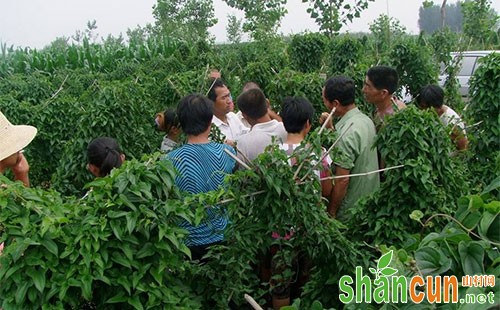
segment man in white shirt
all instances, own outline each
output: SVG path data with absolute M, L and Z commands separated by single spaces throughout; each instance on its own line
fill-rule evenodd
M 266 101 L 268 109 L 268 113 L 271 119 L 274 119 L 280 122 L 282 122 L 281 116 L 271 109 L 270 103 L 268 99 L 266 99 Z M 242 90 L 241 94 L 251 89 L 261 89 L 258 84 L 254 83 L 256 82 L 249 82 L 245 83 L 242 89 Z M 238 111 L 236 114 L 243 124 L 250 130 L 251 126 L 248 122 L 243 116 L 241 111 Z
M 433 107 L 441 121 L 446 127 L 450 126 L 452 127 L 450 135 L 458 151 L 466 150 L 468 146 L 468 141 L 465 129 L 465 125 L 458 114 L 450 107 L 444 104 L 444 91 L 439 85 L 427 85 L 422 88 L 417 98 L 417 102 L 420 107 L 424 109 Z
M 282 123 L 272 119 L 268 113 L 266 97 L 260 89 L 250 89 L 239 96 L 237 100 L 238 107 L 251 126 L 251 131 L 241 136 L 237 141 L 238 157 L 245 161 L 251 161 L 264 151 L 265 148 L 272 143 L 274 136 L 277 143 L 283 143 L 287 138 L 287 133 Z
M 226 143 L 233 144 L 240 136 L 249 130 L 245 127 L 235 113 L 231 112 L 231 110 L 234 104 L 229 90 L 222 80 L 216 79 L 211 83 L 211 87 L 208 93 L 208 98 L 214 102 L 213 115 L 214 113 L 212 123 L 218 127 L 221 132 L 225 137 Z

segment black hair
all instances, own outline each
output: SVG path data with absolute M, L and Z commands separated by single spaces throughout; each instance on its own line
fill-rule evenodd
M 387 89 L 390 94 L 394 93 L 398 87 L 399 79 L 397 71 L 393 68 L 388 66 L 374 66 L 369 69 L 366 74 L 368 78 L 372 83 L 376 89 L 382 90 L 383 89 Z
M 436 85 L 430 85 L 430 84 L 421 88 L 421 89 L 417 98 L 417 104 L 421 107 L 431 107 L 438 108 L 442 107 L 444 100 L 444 90 L 440 86 Z
M 176 110 L 172 108 L 168 108 L 168 109 L 164 111 L 164 124 L 165 132 L 169 132 L 171 128 L 177 128 L 180 126 L 179 121 Z
M 353 80 L 349 78 L 342 76 L 330 77 L 325 83 L 324 88 L 324 94 L 326 99 L 331 102 L 337 99 L 342 106 L 346 106 L 354 103 L 355 97 L 355 85 Z
M 219 79 L 211 79 L 209 80 L 210 84 L 210 88 L 207 95 L 208 99 L 213 100 L 211 101 L 215 102 L 217 97 L 215 90 L 216 88 L 227 87 L 223 80 Z
M 177 113 L 180 125 L 184 133 L 188 135 L 198 135 L 205 131 L 211 123 L 213 116 L 213 111 L 212 111 L 214 103 L 209 99 L 199 94 L 191 94 L 181 99 L 177 107 Z
M 267 103 L 266 98 L 264 94 L 261 90 L 257 88 L 253 88 L 246 91 L 241 94 L 237 99 L 237 103 L 238 107 L 242 113 L 246 114 L 249 118 L 255 120 L 260 118 L 266 115 L 267 111 Z
M 314 109 L 311 103 L 307 99 L 298 97 L 286 97 L 284 100 L 283 106 L 280 113 L 285 128 L 288 133 L 299 133 L 304 127 L 308 120 L 310 124 L 312 124 L 314 113 Z
M 100 137 L 93 140 L 88 144 L 87 149 L 87 153 L 88 163 L 93 165 L 99 168 L 100 176 L 104 176 L 108 175 L 113 168 L 117 168 L 121 166 L 122 162 L 122 157 L 121 159 L 122 152 L 118 143 L 115 139 L 108 137 Z

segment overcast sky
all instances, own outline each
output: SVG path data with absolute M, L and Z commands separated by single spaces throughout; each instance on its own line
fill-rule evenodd
M 40 48 L 48 44 L 56 38 L 63 36 L 69 37 L 79 30 L 84 30 L 88 21 L 97 20 L 97 32 L 101 38 L 110 34 L 117 36 L 121 33 L 125 36 L 126 30 L 130 28 L 134 28 L 138 25 L 143 26 L 154 21 L 152 14 L 152 8 L 157 0 L 9 0 L 0 0 L 0 42 L 15 46 Z M 371 23 L 381 14 L 388 14 L 399 21 L 410 33 L 418 33 L 418 12 L 423 0 L 377 0 L 369 3 L 369 8 L 361 13 L 361 17 L 342 30 L 351 32 L 368 31 Z M 305 30 L 317 31 L 318 28 L 306 12 L 307 4 L 303 4 L 301 0 L 288 0 L 288 13 L 282 21 L 281 32 L 285 34 L 299 33 Z M 226 6 L 222 0 L 214 0 L 216 16 L 219 23 L 210 29 L 217 42 L 224 42 L 226 38 L 225 30 L 228 13 L 235 13 L 242 18 L 243 14 Z M 492 5 L 495 11 L 500 12 L 500 0 L 493 0 Z M 435 0 L 435 4 L 442 1 Z M 452 0 L 447 3 L 457 2 Z

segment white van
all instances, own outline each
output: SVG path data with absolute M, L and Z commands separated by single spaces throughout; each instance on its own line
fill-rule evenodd
M 471 51 L 455 52 L 451 53 L 452 58 L 462 57 L 460 64 L 460 68 L 457 74 L 457 78 L 459 82 L 459 92 L 462 97 L 468 97 L 469 91 L 469 82 L 470 78 L 478 67 L 478 62 L 479 58 L 486 56 L 491 53 L 500 53 L 500 50 L 488 50 L 484 51 Z M 442 88 L 447 78 L 444 65 L 441 65 L 439 80 L 439 84 Z

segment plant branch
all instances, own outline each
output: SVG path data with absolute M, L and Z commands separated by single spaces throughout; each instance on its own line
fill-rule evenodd
M 398 165 L 400 166 L 395 166 L 387 168 L 377 170 L 364 173 L 347 175 L 345 176 L 333 177 L 321 178 L 320 181 L 337 178 L 355 176 L 359 176 L 372 174 L 380 172 L 394 169 L 399 168 L 405 166 L 403 165 Z M 238 198 L 242 199 L 240 198 L 246 198 L 254 196 L 265 193 L 267 191 L 265 190 L 262 190 L 248 194 L 243 195 Z M 235 201 L 236 199 L 232 198 L 228 198 L 221 201 L 216 204 L 223 204 Z M 299 182 L 298 185 L 306 184 L 308 182 Z
M 496 246 L 500 246 L 500 243 L 497 243 L 490 240 L 482 237 L 472 231 L 473 230 L 466 227 L 459 221 L 450 215 L 438 213 L 433 215 L 425 221 L 424 226 L 422 229 L 426 227 L 427 225 L 433 218 L 441 216 L 451 220 L 458 224 L 461 228 L 474 236 L 479 239 L 484 240 Z

